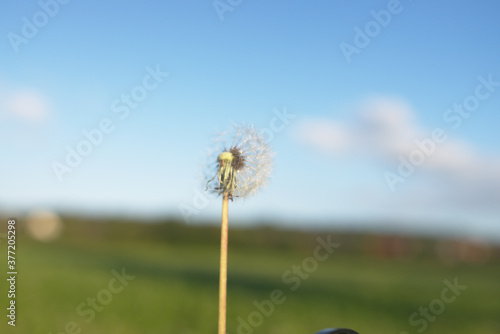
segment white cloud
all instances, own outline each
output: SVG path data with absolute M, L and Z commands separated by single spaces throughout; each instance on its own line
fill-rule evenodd
M 412 145 L 412 140 L 418 132 L 414 117 L 414 113 L 410 106 L 400 99 L 376 98 L 368 101 L 360 107 L 358 122 L 353 125 L 353 141 L 357 142 L 359 149 L 368 149 L 369 151 L 383 155 L 389 155 L 400 154 L 407 151 Z
M 368 101 L 360 106 L 355 119 L 349 123 L 341 123 L 337 121 L 326 119 L 311 119 L 302 121 L 298 128 L 297 136 L 300 141 L 329 154 L 337 154 L 349 150 L 353 153 L 366 153 L 389 157 L 406 152 L 414 145 L 412 141 L 417 132 L 411 108 L 401 100 L 395 99 L 377 98 Z
M 47 99 L 39 92 L 33 89 L 22 89 L 6 91 L 7 90 L 1 89 L 5 91 L 0 96 L 0 116 L 9 118 L 13 117 L 25 121 L 32 122 L 45 120 L 48 117 L 50 108 Z
M 399 197 L 398 203 L 407 201 L 412 207 L 416 196 L 420 198 L 419 202 L 429 204 L 432 200 L 432 205 L 460 210 L 477 209 L 486 209 L 500 214 L 500 156 L 489 156 L 480 152 L 469 143 L 453 138 L 453 131 L 444 124 L 438 124 L 435 128 L 441 128 L 446 139 L 440 143 L 431 143 L 433 128 L 426 128 L 417 122 L 415 111 L 401 99 L 379 97 L 367 101 L 360 106 L 354 118 L 349 122 L 342 123 L 331 119 L 308 119 L 299 124 L 296 136 L 299 141 L 330 155 L 339 157 L 347 154 L 364 156 L 373 160 L 375 166 L 385 165 L 384 171 L 378 171 L 381 179 L 386 171 L 399 175 L 398 170 L 402 160 L 409 160 L 411 156 L 422 156 L 422 149 L 415 141 L 428 145 L 429 153 L 425 154 L 423 163 L 414 164 L 415 172 L 402 178 L 405 188 L 404 192 L 395 191 L 394 196 L 389 198 Z
M 343 125 L 327 120 L 305 120 L 299 128 L 298 137 L 304 142 L 324 152 L 335 152 L 335 153 L 347 150 L 352 146 L 352 140 L 351 135 L 348 130 Z

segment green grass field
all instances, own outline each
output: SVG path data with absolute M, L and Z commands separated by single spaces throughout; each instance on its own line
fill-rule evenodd
M 499 264 L 446 266 L 434 259 L 404 260 L 383 260 L 344 252 L 341 239 L 334 238 L 340 245 L 332 255 L 321 249 L 322 261 L 313 260 L 317 245 L 313 244 L 302 249 L 235 247 L 230 243 L 228 289 L 228 333 L 311 334 L 326 327 L 349 327 L 363 334 L 437 333 L 500 334 L 500 269 Z M 217 333 L 218 270 L 218 243 L 166 242 L 143 240 L 140 236 L 121 240 L 87 236 L 66 238 L 47 244 L 34 241 L 26 236 L 20 236 L 17 241 L 16 327 L 7 326 L 7 290 L 2 282 L 2 314 L 1 333 L 43 334 L 54 333 L 133 334 L 160 333 Z M 445 279 L 453 285 L 455 278 L 464 288 L 456 292 L 446 289 Z M 5 276 L 6 260 L 3 255 L 0 264 Z M 3 253 L 7 253 L 5 239 L 0 245 Z M 117 281 L 123 270 L 129 276 Z

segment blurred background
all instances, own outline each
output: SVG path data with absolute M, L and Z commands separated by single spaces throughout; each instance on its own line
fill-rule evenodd
M 251 199 L 236 199 L 230 205 L 230 242 L 228 292 L 228 333 L 313 333 L 325 327 L 350 327 L 362 333 L 499 333 L 500 294 L 500 146 L 499 125 L 500 87 L 499 4 L 495 1 L 321 1 L 247 1 L 241 0 L 117 2 L 44 0 L 1 3 L 0 120 L 2 164 L 0 202 L 0 248 L 7 254 L 7 220 L 16 219 L 17 326 L 11 327 L 3 316 L 1 333 L 215 333 L 217 312 L 220 199 L 205 193 L 202 178 L 215 148 L 213 136 L 234 124 L 254 124 L 276 152 L 274 172 L 268 186 Z M 7 256 L 0 259 L 3 281 L 7 276 Z M 2 305 L 8 305 L 7 286 L 2 283 Z

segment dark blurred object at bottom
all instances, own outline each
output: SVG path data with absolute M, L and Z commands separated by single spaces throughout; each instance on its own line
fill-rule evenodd
M 329 329 L 325 329 L 318 332 L 315 334 L 359 334 L 359 333 L 353 330 L 344 328 L 327 328 Z

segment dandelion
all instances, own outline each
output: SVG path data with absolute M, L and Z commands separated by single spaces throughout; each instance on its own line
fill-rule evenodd
M 255 194 L 257 190 L 266 184 L 272 169 L 272 159 L 273 153 L 261 134 L 252 126 L 235 126 L 232 131 L 221 134 L 222 138 L 232 137 L 231 144 L 226 147 L 228 140 L 216 140 L 223 145 L 213 152 L 218 153 L 215 165 L 211 167 L 212 173 L 206 175 L 206 186 L 208 190 L 223 197 L 221 229 L 221 247 L 219 293 L 219 313 L 218 334 L 225 334 L 226 330 L 227 270 L 228 224 L 228 205 L 229 199 L 233 200 L 233 197 L 244 198 Z
M 216 165 L 212 173 L 206 175 L 206 181 L 207 189 L 214 193 L 221 195 L 227 194 L 232 201 L 233 197 L 239 197 L 243 198 L 251 196 L 260 188 L 266 184 L 272 169 L 272 153 L 270 147 L 265 141 L 262 134 L 257 131 L 253 126 L 234 126 L 233 131 L 225 132 L 219 136 L 224 139 L 218 139 L 216 143 L 221 143 L 220 147 L 213 152 L 218 154 L 217 159 L 212 159 L 216 161 Z M 230 146 L 227 148 L 228 139 L 223 137 L 232 137 Z

